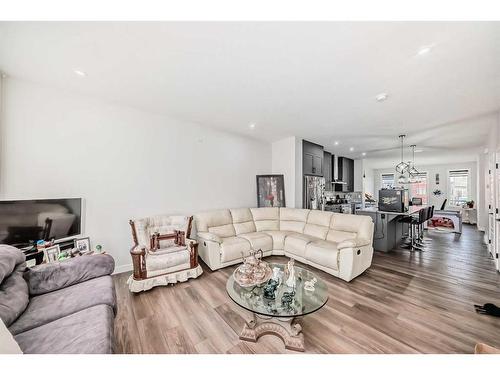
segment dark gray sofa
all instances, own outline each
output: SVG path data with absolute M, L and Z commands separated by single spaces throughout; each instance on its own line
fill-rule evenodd
M 14 337 L 23 353 L 112 353 L 114 338 L 114 319 L 116 312 L 116 296 L 113 282 L 110 276 L 114 269 L 114 259 L 108 255 L 97 255 L 77 257 L 59 263 L 43 264 L 27 270 L 24 254 L 16 248 L 0 244 L 0 317 Z

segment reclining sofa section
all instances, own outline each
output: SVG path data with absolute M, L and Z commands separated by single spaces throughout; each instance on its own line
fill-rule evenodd
M 243 208 L 219 210 L 200 213 L 194 216 L 199 244 L 199 254 L 203 261 L 213 270 L 242 262 L 242 255 L 248 255 L 250 250 L 262 249 L 264 256 L 277 255 L 285 255 L 347 281 L 351 280 L 366 270 L 371 264 L 373 252 L 373 223 L 371 218 L 367 216 L 343 214 L 305 209 L 265 207 L 267 208 Z

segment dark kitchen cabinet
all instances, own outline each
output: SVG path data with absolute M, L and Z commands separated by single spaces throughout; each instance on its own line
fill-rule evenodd
M 312 143 L 304 140 L 303 143 L 303 175 L 323 176 L 323 169 L 324 155 L 323 146 Z
M 354 160 L 344 157 L 338 157 L 338 162 L 337 166 L 338 170 L 337 176 L 339 181 L 342 181 L 346 184 L 335 184 L 335 191 L 344 192 L 354 192 Z
M 328 191 L 332 191 L 332 185 L 331 183 L 333 178 L 332 161 L 332 154 L 328 152 L 324 151 L 323 166 L 323 175 L 325 179 L 325 190 Z

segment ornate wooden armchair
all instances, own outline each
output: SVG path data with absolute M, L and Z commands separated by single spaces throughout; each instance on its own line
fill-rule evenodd
M 129 289 L 133 292 L 138 292 L 148 290 L 156 286 L 186 281 L 190 278 L 196 278 L 203 272 L 198 263 L 198 242 L 189 239 L 192 223 L 192 217 L 180 216 L 155 216 L 136 220 L 129 221 L 131 227 L 134 244 L 130 252 L 132 257 L 133 267 L 133 273 L 128 280 Z

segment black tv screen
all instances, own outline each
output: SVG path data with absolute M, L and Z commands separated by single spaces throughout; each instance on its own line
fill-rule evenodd
M 68 199 L 15 200 L 7 201 L 0 201 L 0 244 L 6 244 L 22 248 L 30 245 L 41 239 L 46 240 L 54 239 L 56 240 L 81 234 L 81 218 L 82 202 L 81 198 L 72 198 Z

